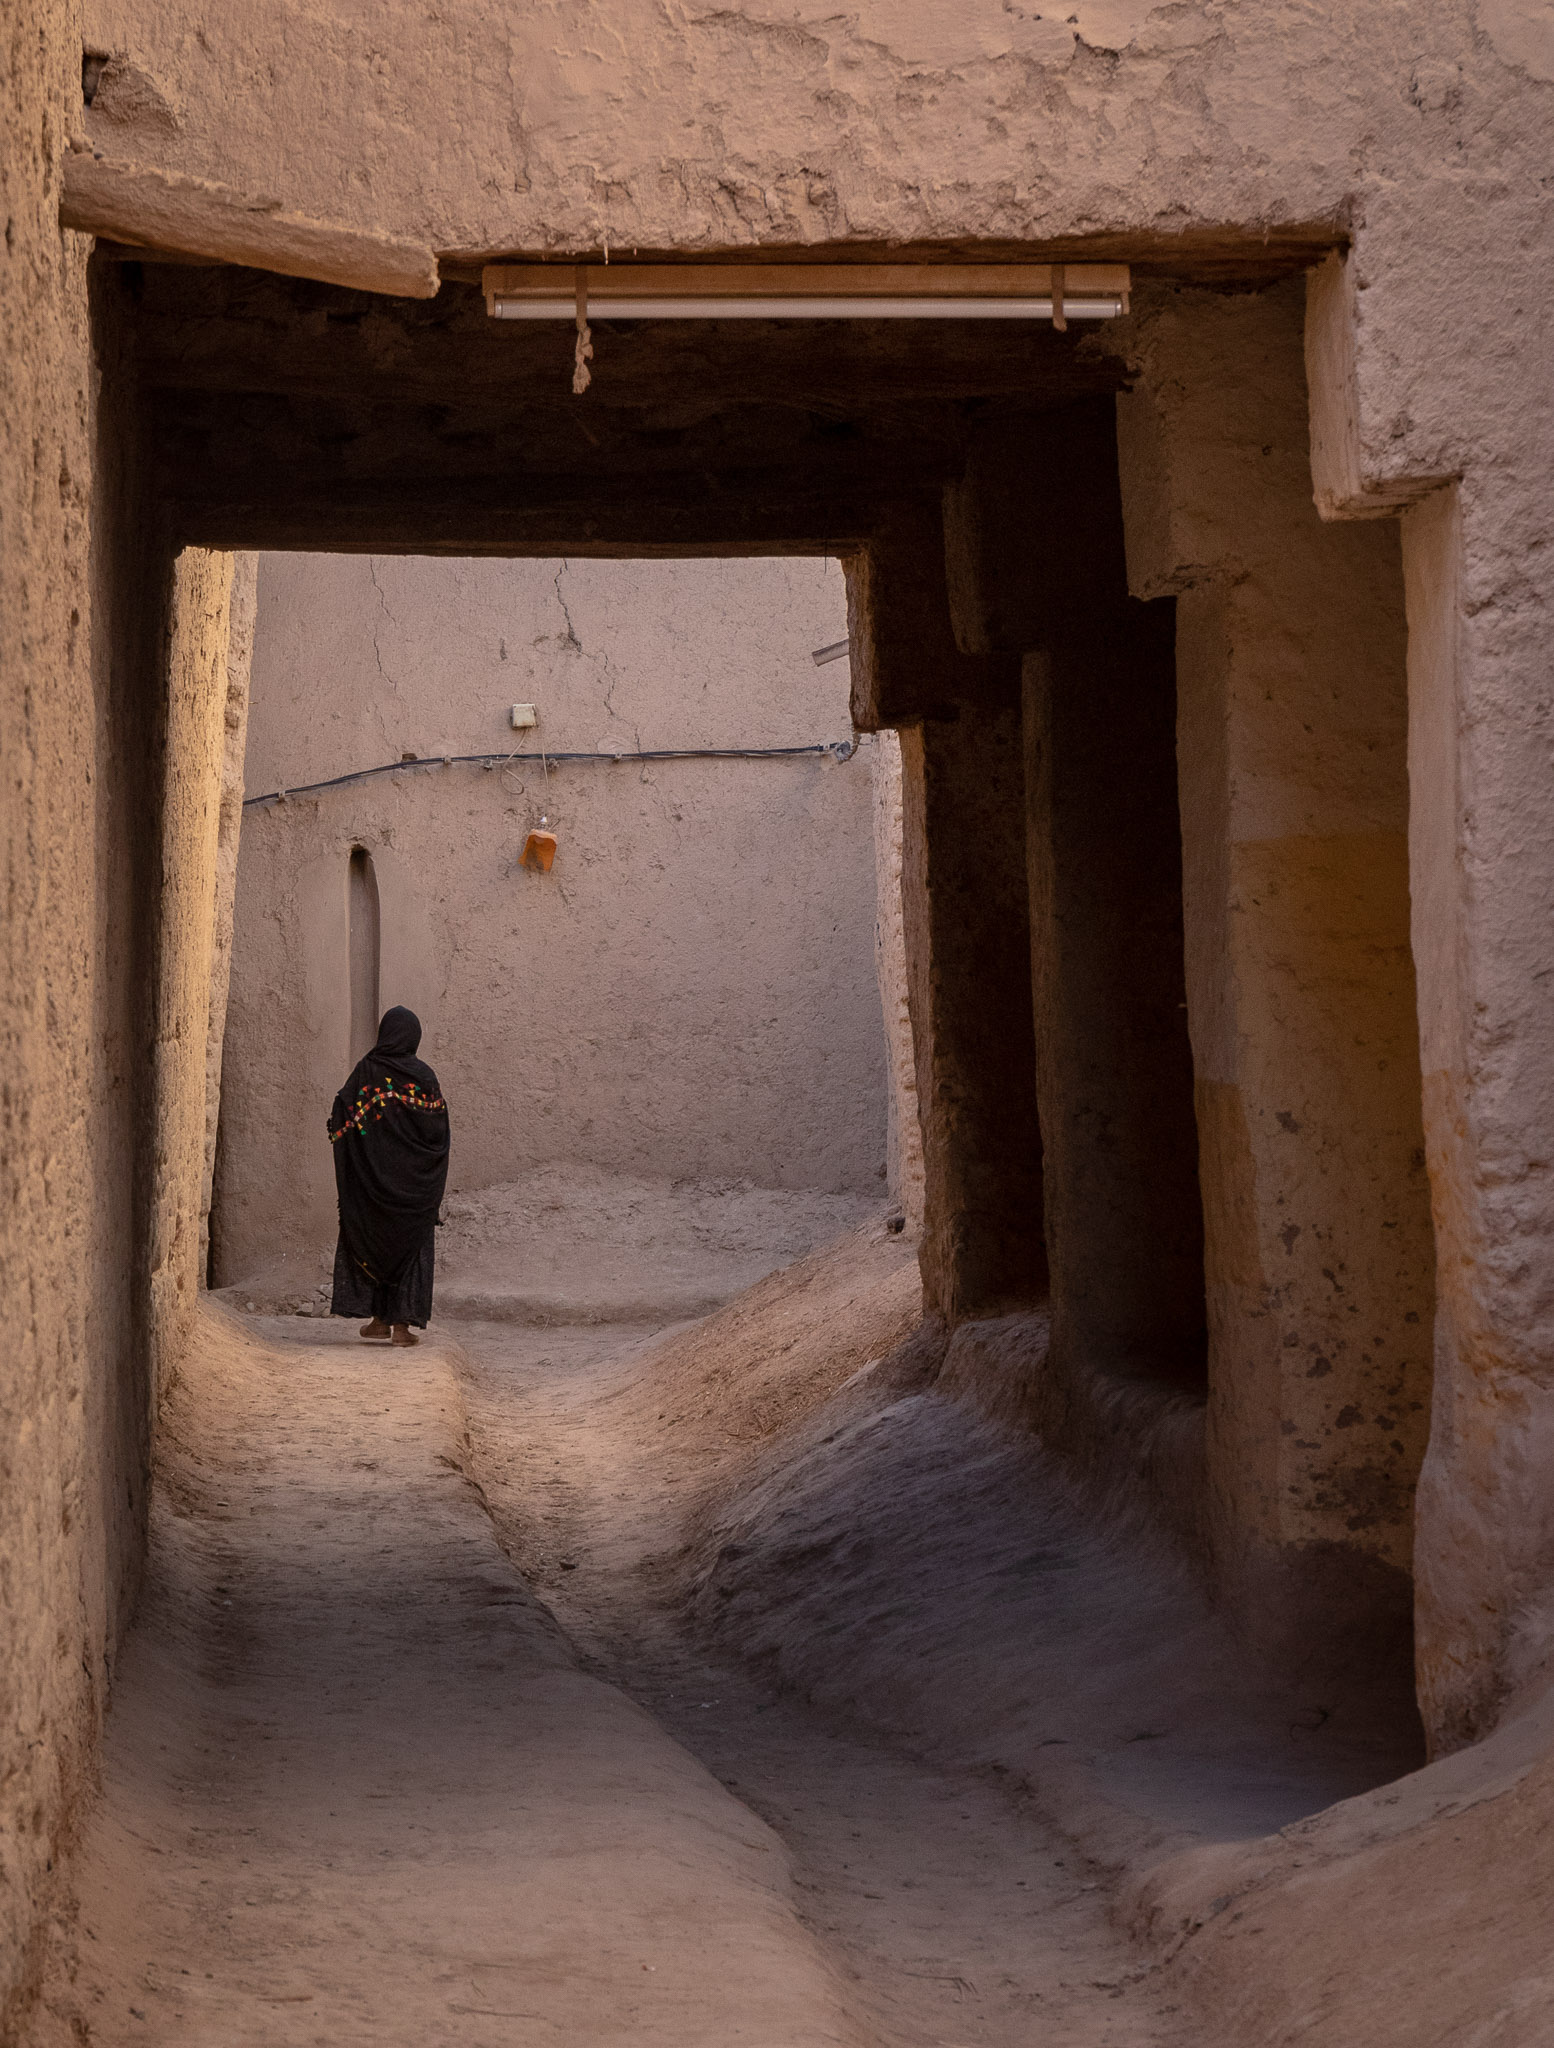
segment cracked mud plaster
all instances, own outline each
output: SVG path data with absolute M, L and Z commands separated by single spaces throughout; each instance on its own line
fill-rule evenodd
M 326 10 L 278 13 L 267 0 L 240 0 L 190 36 L 180 8 L 134 0 L 88 0 L 86 32 L 93 46 L 124 53 L 181 119 L 177 135 L 147 125 L 143 156 L 168 168 L 236 180 L 314 216 L 416 236 L 447 252 L 730 247 L 837 240 L 1033 240 L 1060 234 L 1181 234 L 1349 218 L 1361 156 L 1396 167 L 1418 153 L 1394 48 L 1336 3 L 1292 13 L 1267 1 L 1150 7 L 1139 0 L 1060 0 L 1050 10 L 1022 0 L 971 0 L 955 9 L 875 0 L 844 10 L 819 0 L 660 7 L 628 0 L 606 12 L 563 0 L 500 19 L 483 0 L 451 0 L 432 15 L 379 20 L 370 39 Z M 1419 33 L 1397 29 L 1411 56 L 1439 41 L 1450 24 L 1418 6 Z M 85 130 L 123 154 L 134 131 L 90 108 Z M 1468 0 L 1449 5 L 1465 39 Z

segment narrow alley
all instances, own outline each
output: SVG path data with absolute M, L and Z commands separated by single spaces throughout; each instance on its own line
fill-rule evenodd
M 1189 1582 L 1122 1529 L 1099 1539 L 1054 1474 L 1032 1486 L 1031 1447 L 921 1386 L 917 1262 L 879 1215 L 690 1323 L 459 1321 L 410 1353 L 360 1345 L 353 1327 L 210 1307 L 165 1410 L 150 1585 L 121 1670 L 100 1802 L 77 1865 L 77 1910 L 55 1929 L 42 2048 L 54 2043 L 526 2043 L 598 2041 L 902 2048 L 1163 2048 L 1193 2037 L 1190 2000 L 1168 1962 L 1128 1940 L 1129 1873 L 1197 1842 L 1253 1836 L 1389 1776 L 1412 1761 L 1374 1720 L 1255 1689 Z
M 213 1308 L 187 1375 L 170 1397 L 151 1580 L 125 1664 L 73 1922 L 60 1931 L 46 2010 L 56 2038 L 105 2043 L 521 2043 L 573 2040 L 583 2011 L 593 2042 L 882 2044 L 1027 2042 L 1036 2023 L 1065 2041 L 1120 2048 L 1176 2038 L 1106 1921 L 1104 1884 L 1068 1842 L 985 1774 L 935 1769 L 702 1656 L 662 1611 L 622 1625 L 635 1560 L 619 1513 L 594 1521 L 575 1479 L 553 1479 L 538 1528 L 502 1479 L 489 1390 L 472 1452 L 463 1391 L 533 1365 L 534 1330 L 480 1325 L 479 1369 L 447 1342 L 388 1359 L 344 1331 L 262 1320 L 255 1335 Z M 545 1332 L 547 1356 L 598 1372 L 651 1343 L 638 1326 Z M 497 1531 L 521 1554 L 537 1544 L 584 1597 L 555 1602 L 572 1628 L 562 1631 L 493 1540 Z M 528 1413 L 504 1421 L 528 1462 L 547 1460 Z

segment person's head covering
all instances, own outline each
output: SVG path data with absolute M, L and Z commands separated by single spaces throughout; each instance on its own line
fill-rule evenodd
M 387 1010 L 380 1021 L 376 1043 L 367 1057 L 383 1064 L 399 1067 L 412 1060 L 418 1068 L 424 1063 L 413 1060 L 423 1035 L 419 1018 L 407 1007 L 396 1005 Z
M 450 1138 L 448 1113 L 435 1072 L 415 1055 L 421 1039 L 420 1021 L 410 1009 L 395 1005 L 383 1015 L 376 1044 L 358 1063 L 335 1099 L 328 1126 L 333 1147 L 342 1240 L 350 1256 L 377 1282 L 391 1284 L 408 1261 L 417 1255 L 436 1222 L 446 1184 Z

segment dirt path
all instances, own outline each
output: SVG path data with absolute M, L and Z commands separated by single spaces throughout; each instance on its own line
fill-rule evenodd
M 216 1314 L 165 1413 L 151 1579 L 118 1676 L 100 1799 L 75 1864 L 75 1913 L 59 1927 L 44 2012 L 29 2048 L 149 2042 L 183 2048 L 279 2048 L 317 2044 L 716 2048 L 1170 2048 L 1186 2020 L 1108 1924 L 1106 1878 L 990 1772 L 947 1770 L 865 1736 L 696 1652 L 655 1590 L 653 1556 L 674 1538 L 684 1487 L 653 1482 L 652 1444 L 625 1442 L 600 1399 L 653 1338 L 634 1329 L 460 1325 L 459 1341 L 395 1355 L 361 1345 L 346 1325 L 252 1324 Z
M 875 2037 L 848 2016 L 841 1980 L 799 1918 L 782 1843 L 624 1695 L 585 1671 L 500 1551 L 477 1490 L 463 1473 L 462 1422 L 448 1354 L 432 1344 L 399 1356 L 360 1345 L 338 1324 L 329 1342 L 267 1345 L 216 1315 L 166 1411 L 151 1578 L 119 1675 L 104 1761 L 104 1789 L 73 1872 L 78 1909 L 59 1932 L 38 2042 L 274 2048 L 296 2044 L 534 2048 L 556 2043 L 868 2048 Z
M 1107 1920 L 1107 1877 L 990 1774 L 950 1771 L 863 1737 L 737 1668 L 702 1655 L 653 1593 L 656 1557 L 673 1544 L 685 1497 L 671 1479 L 645 1485 L 652 1447 L 622 1440 L 607 1399 L 657 1339 L 632 1330 L 527 1330 L 492 1324 L 460 1326 L 476 1469 L 505 1543 L 591 1668 L 625 1689 L 781 1836 L 792 1858 L 805 1918 L 852 1987 L 850 2005 L 891 2048 L 1033 2048 L 1137 2048 L 1176 2041 L 1186 2016 L 1154 1987 Z
M 148 1586 L 116 1674 L 100 1795 L 71 1861 L 42 2010 L 24 2048 L 339 2048 L 637 2048 L 1187 2048 L 1188 2043 L 1541 2043 L 1548 1888 L 1532 1883 L 1549 1778 L 1528 1779 L 1526 1857 L 1507 1866 L 1493 1814 L 1547 1749 L 1543 1722 L 1408 1777 L 1407 1734 L 1359 1694 L 1308 1703 L 1304 1675 L 1259 1686 L 1190 1582 L 1129 1524 L 1108 1531 L 1039 1452 L 925 1388 L 911 1252 L 870 1225 L 681 1328 L 466 1324 L 406 1355 L 363 1346 L 345 1324 L 234 1318 L 214 1308 L 163 1415 Z M 1153 1916 L 1156 1968 L 1114 1931 L 1113 1885 Z M 1420 1923 L 1449 1970 L 1419 1977 Z

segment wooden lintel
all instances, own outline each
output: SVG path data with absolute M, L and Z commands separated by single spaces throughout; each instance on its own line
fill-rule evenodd
M 76 151 L 64 157 L 60 225 L 118 242 L 214 262 L 235 264 L 397 297 L 431 298 L 439 288 L 438 264 L 431 248 L 406 240 L 297 214 L 211 181 Z

